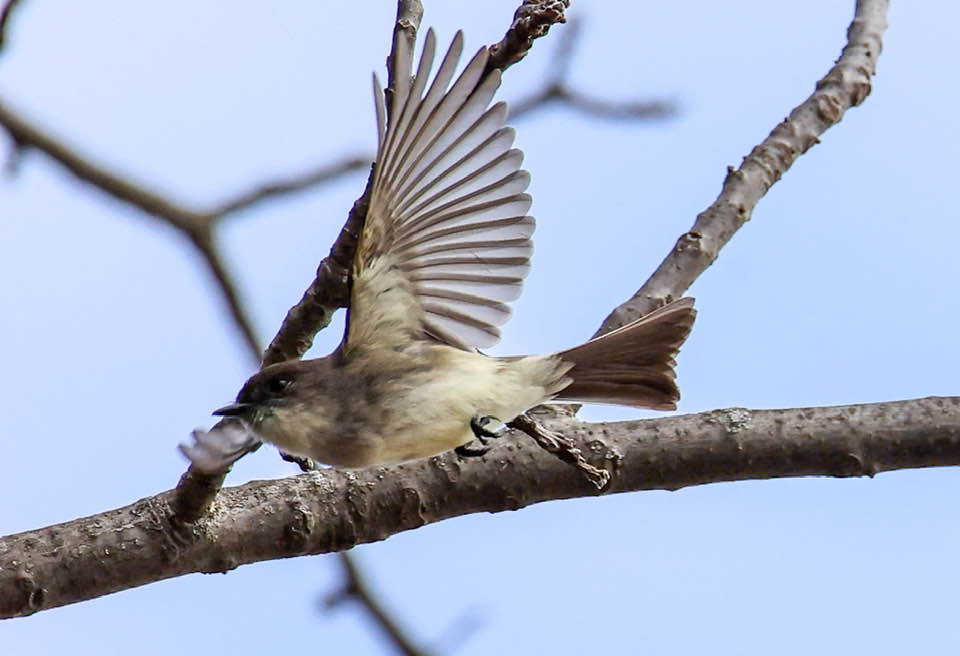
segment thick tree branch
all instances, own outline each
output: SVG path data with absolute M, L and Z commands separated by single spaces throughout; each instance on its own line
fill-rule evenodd
M 480 461 L 460 461 L 450 454 L 390 468 L 350 472 L 329 469 L 275 481 L 261 481 L 222 490 L 205 518 L 190 526 L 171 524 L 171 491 L 144 499 L 124 508 L 0 539 L 0 617 L 24 615 L 193 572 L 220 572 L 263 560 L 340 551 L 451 517 L 473 513 L 512 510 L 544 501 L 594 495 L 599 492 L 573 469 L 528 441 L 504 438 Z M 593 424 L 559 419 L 551 427 L 574 439 L 591 463 L 612 473 L 607 493 L 655 489 L 672 490 L 711 482 L 805 476 L 871 476 L 888 470 L 960 464 L 960 396 L 836 407 L 777 410 L 732 409 L 643 421 Z
M 717 258 L 720 250 L 751 217 L 755 205 L 801 154 L 819 142 L 818 137 L 841 120 L 846 110 L 862 103 L 871 91 L 871 77 L 875 74 L 877 61 L 882 49 L 882 36 L 887 24 L 888 0 L 857 0 L 854 18 L 847 32 L 848 41 L 836 63 L 816 86 L 816 90 L 747 155 L 738 169 L 730 168 L 718 199 L 697 217 L 693 227 L 681 237 L 656 270 L 633 297 L 619 306 L 606 318 L 597 334 L 602 334 L 646 314 L 669 301 L 681 297 L 692 284 Z

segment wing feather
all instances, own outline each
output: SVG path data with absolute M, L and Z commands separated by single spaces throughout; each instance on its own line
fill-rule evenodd
M 348 339 L 369 339 L 382 326 L 403 323 L 416 332 L 467 350 L 491 346 L 499 340 L 499 328 L 510 316 L 509 302 L 519 297 L 528 270 L 535 222 L 530 215 L 529 174 L 521 169 L 523 153 L 513 147 L 514 129 L 504 126 L 508 112 L 505 103 L 490 104 L 500 83 L 499 70 L 483 75 L 489 55 L 484 47 L 470 60 L 457 78 L 453 78 L 463 47 L 463 35 L 457 32 L 432 81 L 428 83 L 437 48 L 434 33 L 429 29 L 414 77 L 410 41 L 398 36 L 392 65 L 393 90 L 387 113 L 381 86 L 374 75 L 378 151 L 368 212 L 354 264 L 354 282 Z M 401 276 L 410 307 L 378 300 L 387 292 L 396 293 L 395 275 Z

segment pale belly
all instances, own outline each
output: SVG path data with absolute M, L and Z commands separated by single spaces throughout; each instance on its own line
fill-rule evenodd
M 477 354 L 449 349 L 443 364 L 438 370 L 444 372 L 442 376 L 434 375 L 426 377 L 410 390 L 406 401 L 409 414 L 404 412 L 401 420 L 395 422 L 390 431 L 382 431 L 378 459 L 383 463 L 393 463 L 433 456 L 470 442 L 474 437 L 470 424 L 473 417 L 492 416 L 506 423 L 525 410 L 544 399 L 544 387 L 531 379 L 530 368 L 519 361 L 506 362 Z

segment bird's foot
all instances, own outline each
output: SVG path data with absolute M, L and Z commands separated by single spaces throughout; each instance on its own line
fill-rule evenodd
M 491 449 L 486 440 L 498 438 L 505 434 L 509 428 L 496 417 L 479 415 L 472 418 L 470 422 L 471 429 L 476 439 L 472 442 L 455 448 L 455 453 L 462 458 L 471 458 L 483 456 Z M 475 443 L 480 443 L 480 447 L 470 445 Z
M 481 442 L 482 446 L 480 447 L 476 447 L 470 446 L 470 443 L 456 447 L 454 450 L 457 455 L 462 458 L 474 458 L 483 456 L 492 448 L 484 442 Z
M 498 438 L 502 436 L 507 432 L 508 428 L 504 423 L 495 417 L 487 415 L 482 417 L 478 415 L 472 418 L 470 422 L 471 429 L 475 436 L 482 441 L 485 438 Z

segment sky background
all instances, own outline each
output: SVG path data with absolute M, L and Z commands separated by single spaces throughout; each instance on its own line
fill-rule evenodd
M 800 479 L 735 483 L 539 504 L 521 511 L 448 520 L 353 550 L 390 608 L 422 645 L 457 654 L 626 652 L 664 654 L 955 653 L 959 532 L 956 469 L 885 473 L 873 479 Z M 957 394 L 958 273 L 956 28 L 960 5 L 895 3 L 872 95 L 789 170 L 694 288 L 700 317 L 678 363 L 682 414 L 734 406 L 769 408 L 841 404 Z M 233 395 L 254 366 L 201 263 L 178 233 L 73 180 L 42 155 L 29 153 L 0 185 L 0 340 L 4 348 L 0 421 L 0 535 L 24 531 L 122 506 L 174 486 L 186 465 L 174 447 Z M 517 122 L 538 223 L 534 267 L 496 354 L 554 351 L 582 340 L 639 285 L 718 192 L 725 173 L 811 92 L 841 51 L 854 2 L 739 2 L 649 3 L 577 0 L 569 13 L 585 22 L 570 82 L 608 99 L 663 98 L 678 102 L 678 116 L 656 123 L 603 122 L 557 106 Z M 270 178 L 372 149 L 375 136 L 368 74 L 382 69 L 394 16 L 393 3 L 313 3 L 25 0 L 0 63 L 0 98 L 96 160 L 199 209 Z M 382 654 L 390 651 L 356 607 L 322 613 L 318 602 L 341 582 L 336 560 L 323 556 L 250 565 L 224 575 L 186 576 L 0 624 L 0 654 Z M 285 312 L 301 295 L 365 182 L 361 172 L 324 187 L 231 217 L 220 236 L 263 341 L 274 334 Z M 470 49 L 501 39 L 517 0 L 428 2 L 424 19 L 445 43 L 462 27 Z M 562 25 L 505 75 L 501 99 L 521 99 L 547 76 Z M 271 449 L 262 449 L 237 465 L 227 484 L 295 474 Z M 586 419 L 635 418 L 654 414 L 625 409 L 585 408 Z M 340 339 L 341 319 L 318 339 L 313 354 L 326 354 Z

